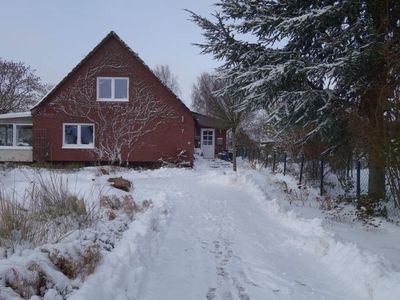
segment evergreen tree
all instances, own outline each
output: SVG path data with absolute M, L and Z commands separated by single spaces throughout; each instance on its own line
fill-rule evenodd
M 369 164 L 369 193 L 372 198 L 379 199 L 383 197 L 385 192 L 385 154 L 384 150 L 385 138 L 385 111 L 388 101 L 399 82 L 400 56 L 400 0 L 303 0 L 299 1 L 275 0 L 221 0 L 216 6 L 218 11 L 214 14 L 215 20 L 209 20 L 190 11 L 192 20 L 202 28 L 205 42 L 199 45 L 204 53 L 210 53 L 223 62 L 221 70 L 233 83 L 222 92 L 239 91 L 246 94 L 245 100 L 253 106 L 262 106 L 271 110 L 276 122 L 283 124 L 299 124 L 308 130 L 307 139 L 318 135 L 329 146 L 340 146 L 340 137 L 347 133 L 346 124 L 350 115 L 364 125 L 368 145 L 366 150 Z

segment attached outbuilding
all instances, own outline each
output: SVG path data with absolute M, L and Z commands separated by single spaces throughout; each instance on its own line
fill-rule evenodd
M 32 153 L 33 131 L 32 133 L 32 118 L 30 112 L 21 112 L 17 113 L 0 114 L 0 161 L 21 162 L 30 162 L 33 160 Z
M 200 113 L 192 112 L 195 123 L 195 148 L 199 150 L 204 158 L 211 159 L 215 158 L 221 153 L 227 151 L 227 131 L 229 128 L 225 122 L 217 118 L 211 117 Z

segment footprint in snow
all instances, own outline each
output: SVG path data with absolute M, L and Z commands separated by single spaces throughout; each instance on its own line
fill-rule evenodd
M 216 295 L 216 288 L 210 288 L 207 293 L 206 298 L 207 300 L 211 300 L 215 299 Z

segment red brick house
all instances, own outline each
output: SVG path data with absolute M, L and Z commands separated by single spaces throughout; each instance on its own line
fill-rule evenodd
M 31 110 L 31 117 L 26 113 L 20 116 L 24 118 L 21 123 L 16 115 L 0 115 L 0 161 L 13 160 L 63 162 L 86 162 L 143 163 L 165 161 L 184 161 L 192 165 L 194 156 L 195 137 L 199 136 L 200 147 L 205 149 L 206 157 L 212 157 L 226 146 L 226 132 L 223 126 L 214 129 L 212 123 L 204 122 L 205 117 L 196 117 L 173 92 L 160 81 L 150 69 L 114 32 L 110 32 L 79 64 L 38 103 Z M 25 154 L 10 156 L 10 151 L 22 150 L 22 143 Z

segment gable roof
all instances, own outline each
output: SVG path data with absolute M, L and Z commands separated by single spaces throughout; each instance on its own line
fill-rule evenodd
M 103 40 L 92 49 L 73 69 L 53 88 L 39 101 L 35 105 L 31 107 L 31 111 L 35 109 L 40 106 L 51 98 L 51 97 L 74 73 L 98 51 L 107 41 L 113 37 L 139 61 L 158 81 L 162 85 L 170 92 L 189 113 L 191 113 L 190 109 L 186 106 L 180 98 L 167 86 L 157 77 L 151 69 L 139 56 L 139 55 L 132 50 L 114 31 L 110 31 Z
M 205 115 L 199 113 L 193 112 L 192 113 L 192 114 L 195 120 L 200 127 L 223 129 L 228 129 L 229 127 L 223 120 Z

